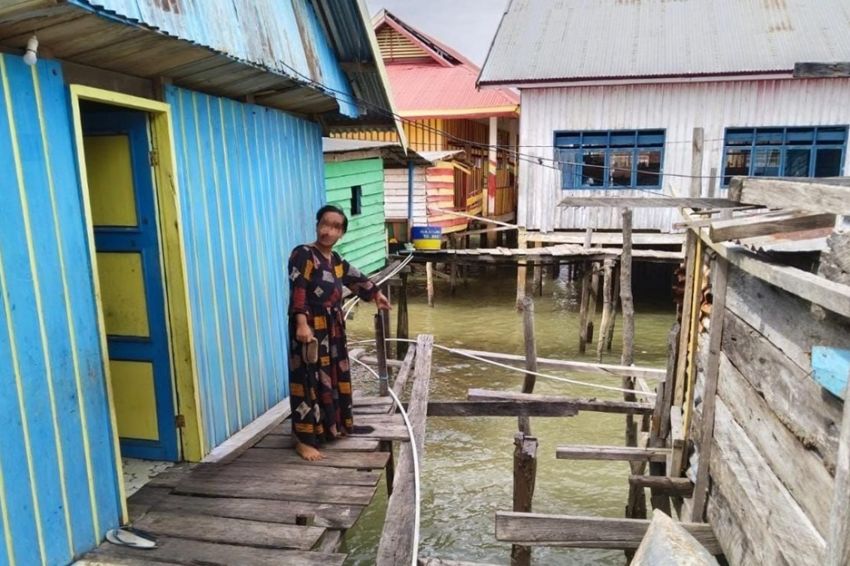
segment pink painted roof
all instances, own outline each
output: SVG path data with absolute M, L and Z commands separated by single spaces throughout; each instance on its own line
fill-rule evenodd
M 436 111 L 447 111 L 446 117 L 477 117 L 518 115 L 519 95 L 508 88 L 478 89 L 475 82 L 481 69 L 455 50 L 404 22 L 390 12 L 382 11 L 372 20 L 375 30 L 385 25 L 390 26 L 430 53 L 432 60 L 427 62 L 385 62 L 396 109 L 408 117 L 417 117 L 416 111 L 427 112 L 427 117 L 441 117 Z M 508 106 L 517 107 L 510 110 L 492 111 L 485 110 Z
M 390 64 L 386 66 L 396 108 L 401 113 L 442 110 L 450 111 L 469 110 L 471 114 L 479 114 L 476 109 L 519 105 L 519 97 L 507 89 L 477 90 L 475 84 L 478 72 L 473 66 L 461 65 L 446 67 L 434 64 Z

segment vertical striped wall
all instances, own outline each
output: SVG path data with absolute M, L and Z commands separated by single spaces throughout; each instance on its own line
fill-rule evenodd
M 383 160 L 378 158 L 325 163 L 325 182 L 327 201 L 341 207 L 349 218 L 348 230 L 336 249 L 347 260 L 365 273 L 371 273 L 380 269 L 386 264 L 386 248 L 384 198 L 384 179 Z M 351 212 L 351 194 L 353 185 L 362 187 L 361 209 L 362 213 L 354 217 Z
M 275 110 L 171 87 L 167 88 L 166 99 L 172 106 L 190 306 L 207 446 L 211 450 L 287 395 L 287 356 L 286 337 L 288 297 L 287 260 L 292 246 L 314 239 L 314 214 L 324 199 L 321 133 L 319 125 Z
M 120 507 L 113 444 L 94 299 L 92 273 L 73 147 L 68 99 L 59 64 L 41 60 L 36 67 L 25 67 L 20 57 L 0 54 L 0 240 L 0 565 L 65 564 L 97 544 L 106 530 L 119 524 Z

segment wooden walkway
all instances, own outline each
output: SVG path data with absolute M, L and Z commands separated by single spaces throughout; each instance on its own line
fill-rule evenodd
M 158 539 L 158 549 L 140 550 L 105 543 L 84 558 L 83 564 L 224 564 L 261 566 L 287 564 L 312 565 L 343 564 L 346 555 L 338 552 L 344 531 L 352 527 L 375 494 L 390 455 L 379 450 L 380 441 L 407 441 L 406 429 L 400 416 L 393 414 L 391 398 L 360 398 L 355 399 L 355 418 L 358 426 L 373 429 L 366 433 L 345 438 L 325 447 L 325 459 L 314 463 L 305 462 L 294 453 L 290 420 L 278 426 L 231 462 L 177 466 L 158 476 L 128 500 L 130 519 L 134 527 L 154 534 Z
M 509 248 L 499 247 L 495 248 L 445 249 L 429 251 L 421 250 L 403 253 L 412 253 L 416 263 L 432 262 L 447 263 L 544 263 L 578 261 L 601 261 L 607 259 L 618 259 L 622 254 L 621 248 L 587 248 L 572 244 L 556 244 L 548 247 Z M 632 253 L 633 260 L 637 261 L 679 264 L 684 258 L 682 251 L 667 251 L 634 249 Z

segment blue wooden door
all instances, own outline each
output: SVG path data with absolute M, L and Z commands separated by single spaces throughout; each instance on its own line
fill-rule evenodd
M 178 452 L 174 391 L 169 358 L 169 341 L 166 323 L 164 284 L 161 266 L 147 115 L 141 112 L 125 111 L 98 111 L 83 113 L 85 156 L 104 320 L 107 336 L 111 383 L 122 456 L 177 461 Z

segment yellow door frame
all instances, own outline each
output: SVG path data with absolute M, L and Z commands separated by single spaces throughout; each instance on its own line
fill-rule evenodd
M 152 151 L 156 157 L 152 164 L 154 181 L 158 231 L 160 238 L 160 257 L 163 273 L 167 312 L 167 330 L 171 347 L 169 351 L 177 401 L 177 411 L 185 420 L 185 426 L 181 430 L 181 453 L 184 460 L 199 461 L 204 457 L 204 435 L 197 374 L 193 356 L 192 322 L 189 312 L 189 297 L 180 213 L 172 123 L 171 108 L 167 103 L 81 85 L 70 85 L 72 114 L 82 194 L 98 314 L 98 325 L 103 355 L 103 366 L 109 400 L 114 446 L 119 476 L 122 471 L 116 419 L 112 394 L 105 326 L 94 241 L 93 221 L 89 197 L 80 106 L 81 101 L 92 101 L 142 111 L 150 116 Z M 121 498 L 124 502 L 123 480 L 120 476 Z

